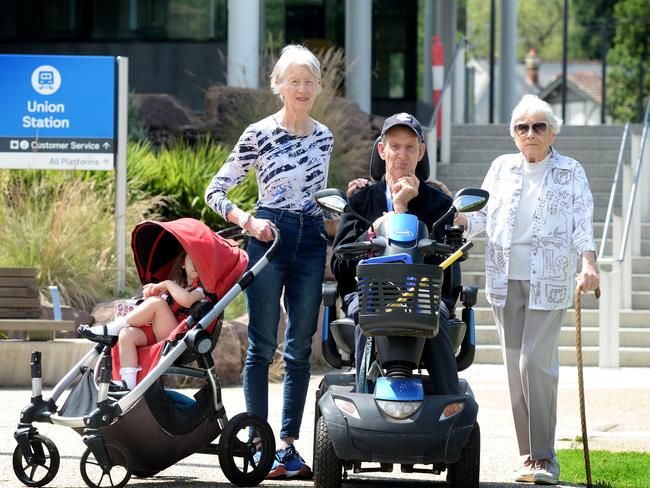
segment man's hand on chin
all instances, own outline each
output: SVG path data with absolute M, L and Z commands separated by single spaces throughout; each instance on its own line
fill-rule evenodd
M 409 202 L 418 195 L 419 183 L 420 183 L 418 179 L 413 173 L 399 178 L 391 187 L 391 192 L 393 199 L 393 206 L 396 213 L 405 213 Z

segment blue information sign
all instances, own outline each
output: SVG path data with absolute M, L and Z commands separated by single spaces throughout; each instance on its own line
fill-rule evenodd
M 115 149 L 116 109 L 116 61 L 113 57 L 91 56 L 0 55 L 0 144 L 0 167 L 42 169 L 113 169 Z

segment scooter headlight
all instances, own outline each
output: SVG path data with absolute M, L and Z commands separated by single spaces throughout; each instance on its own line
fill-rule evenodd
M 357 419 L 361 419 L 359 413 L 353 401 L 340 397 L 334 397 L 334 403 L 339 409 L 342 413 Z
M 417 412 L 423 403 L 422 401 L 404 401 L 382 400 L 376 400 L 376 402 L 381 411 L 390 417 L 399 420 L 407 419 Z

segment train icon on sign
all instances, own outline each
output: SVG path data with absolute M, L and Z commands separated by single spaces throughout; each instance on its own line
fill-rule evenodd
M 41 89 L 49 85 L 50 87 L 53 86 L 54 82 L 54 75 L 52 71 L 40 71 L 38 77 L 38 84 L 40 85 Z
M 42 95 L 51 95 L 59 90 L 61 83 L 61 76 L 59 72 L 55 67 L 48 65 L 42 65 L 35 69 L 32 74 L 31 79 L 32 86 L 36 92 Z

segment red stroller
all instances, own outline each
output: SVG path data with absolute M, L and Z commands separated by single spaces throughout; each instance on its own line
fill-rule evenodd
M 43 399 L 41 388 L 41 352 L 33 352 L 31 360 L 32 400 L 23 410 L 14 436 L 18 444 L 13 454 L 14 473 L 26 486 L 43 486 L 53 480 L 59 468 L 59 453 L 53 442 L 39 433 L 33 423 L 46 422 L 70 427 L 80 434 L 88 447 L 80 459 L 81 476 L 89 487 L 123 487 L 132 476 L 151 476 L 196 452 L 218 454 L 220 467 L 231 482 L 239 486 L 259 485 L 271 469 L 275 451 L 274 435 L 266 420 L 254 414 L 242 413 L 228 420 L 222 401 L 220 383 L 211 354 L 219 336 L 224 309 L 274 257 L 280 245 L 279 234 L 264 257 L 247 272 L 248 257 L 235 242 L 226 238 L 240 233 L 239 229 L 216 233 L 199 221 L 185 218 L 170 222 L 145 221 L 134 227 L 131 244 L 138 273 L 142 283 L 157 282 L 166 279 L 176 256 L 184 249 L 190 256 L 200 276 L 208 298 L 195 304 L 190 314 L 164 341 L 139 349 L 138 356 L 141 369 L 136 386 L 131 392 L 115 393 L 108 391 L 112 375 L 119 370 L 119 356 L 112 356 L 112 346 L 97 344 L 58 383 L 47 400 Z M 200 379 L 203 385 L 192 398 L 165 387 L 164 376 L 177 375 Z M 56 404 L 65 392 L 69 394 L 61 407 Z M 199 367 L 188 367 L 195 360 Z M 219 436 L 218 444 L 212 443 Z

